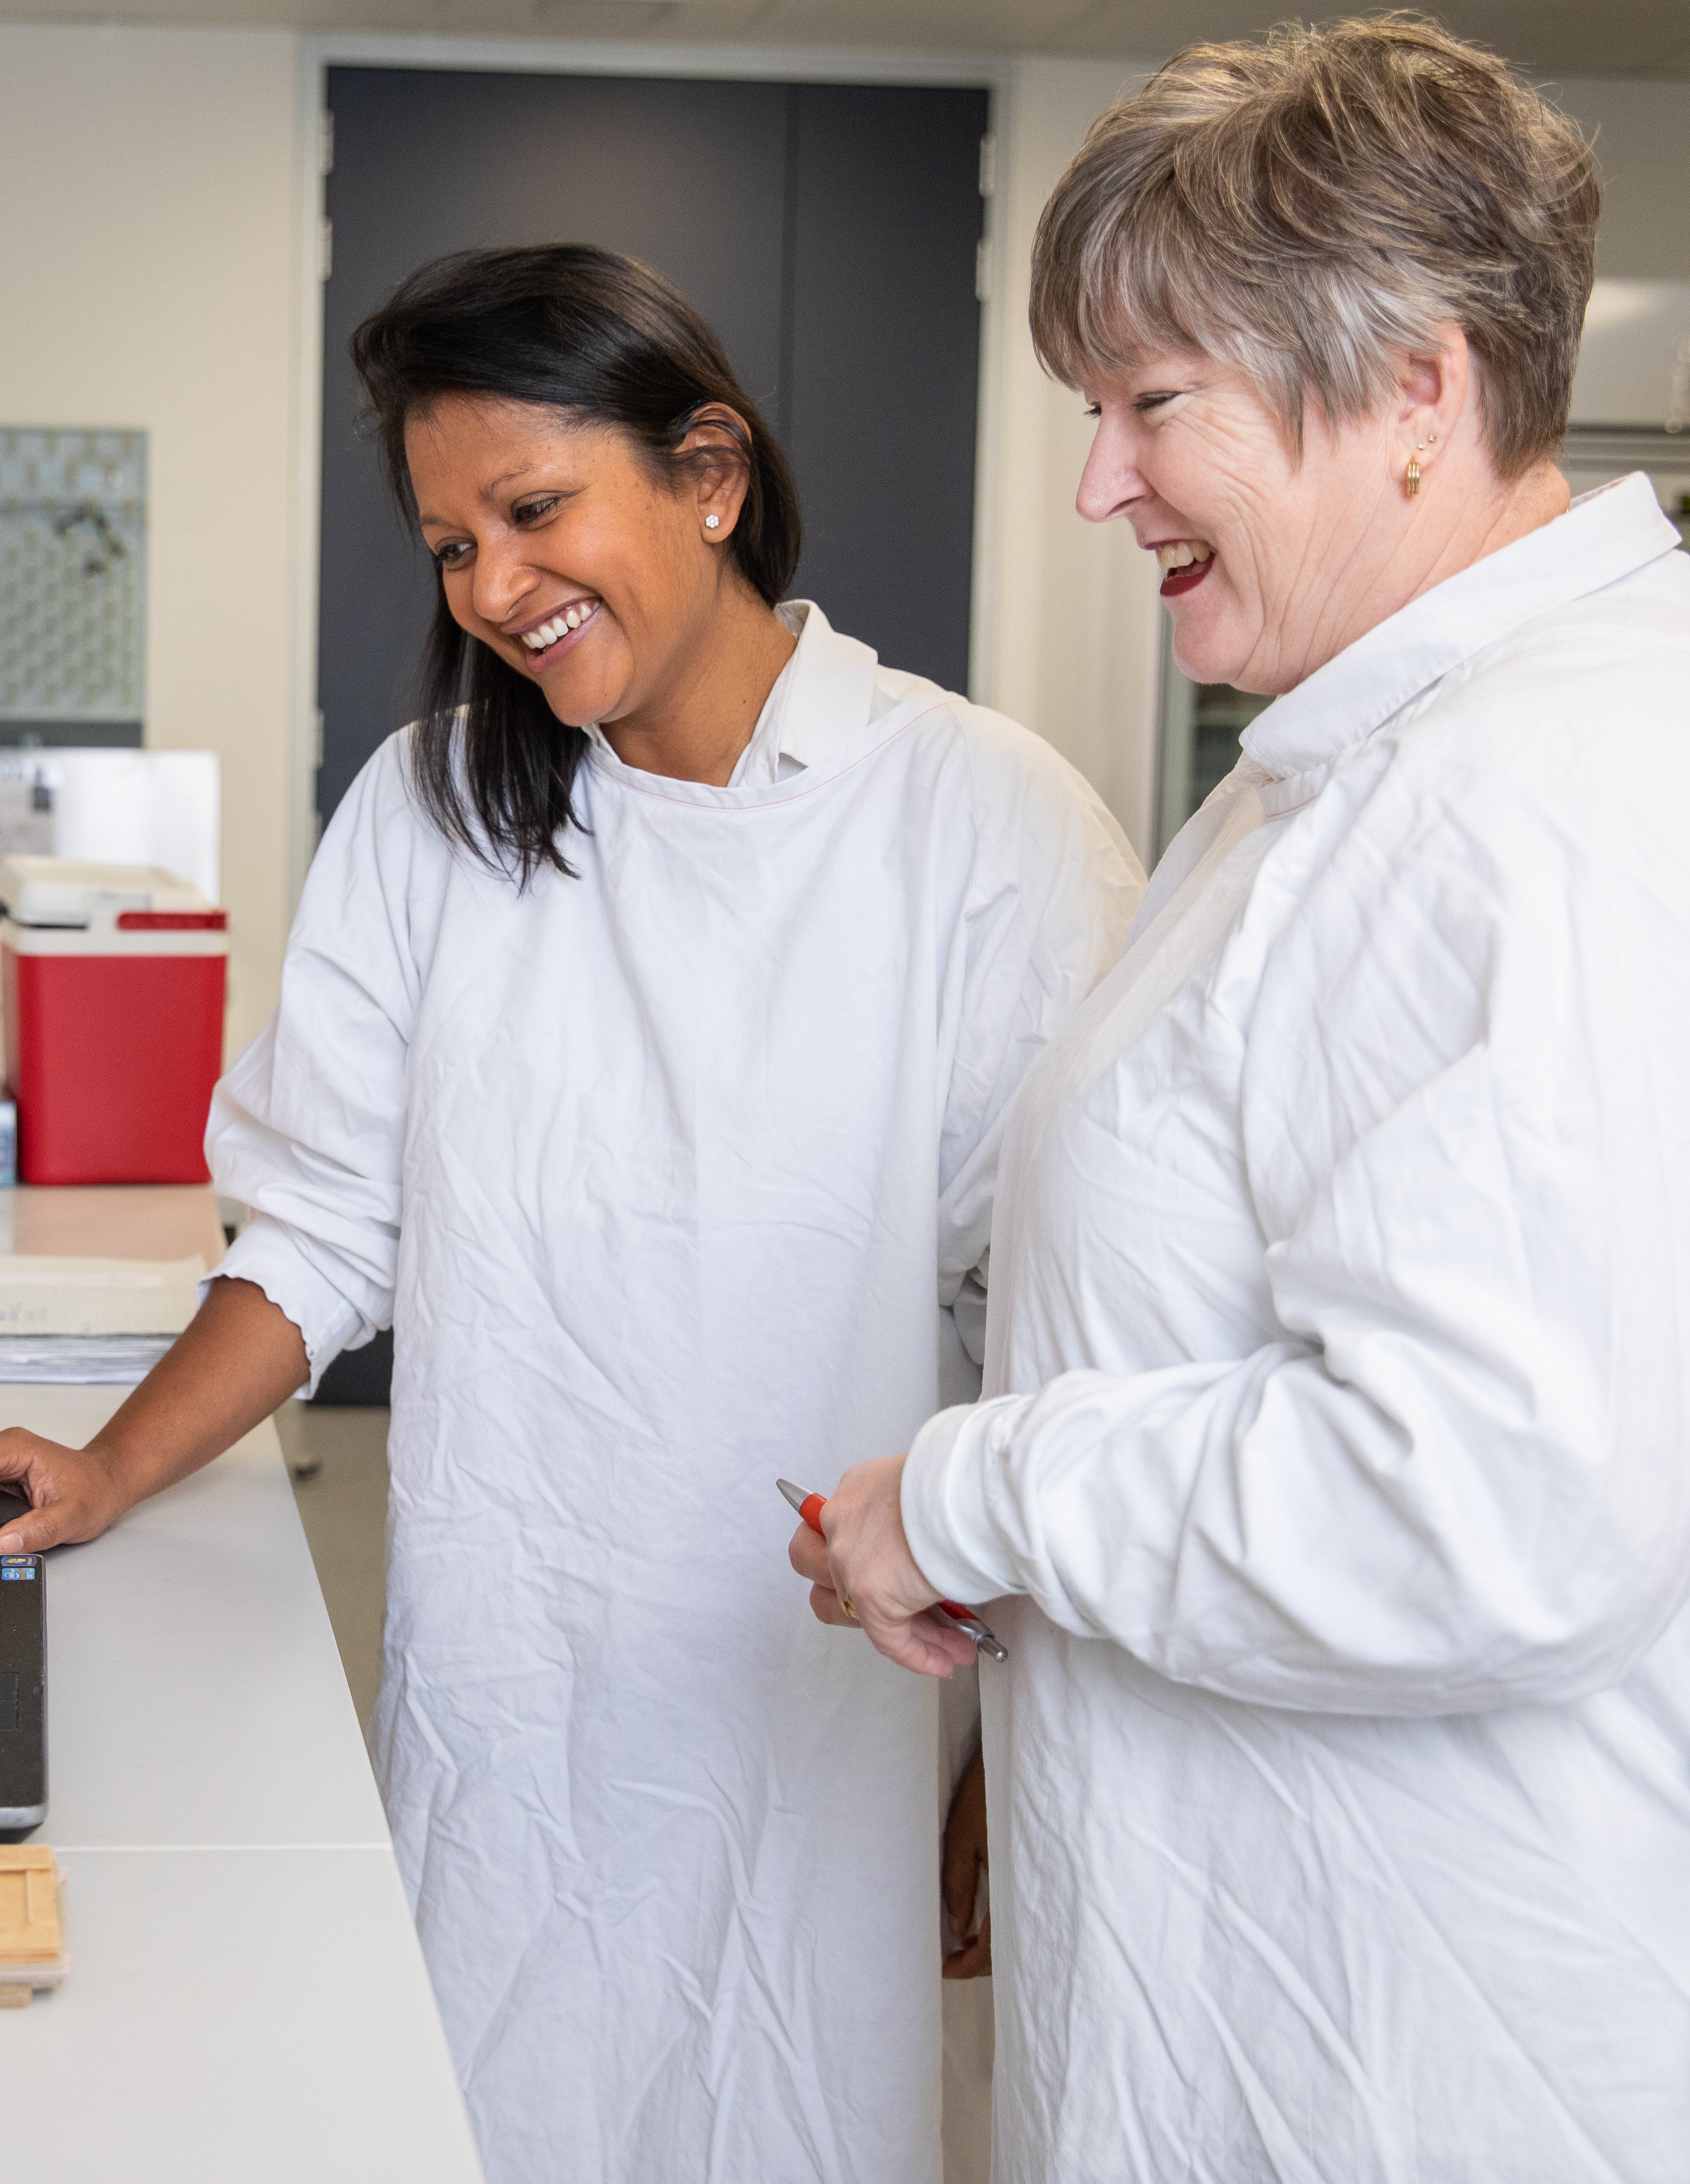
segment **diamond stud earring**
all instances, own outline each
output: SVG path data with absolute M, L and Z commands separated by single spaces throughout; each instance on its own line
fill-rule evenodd
M 711 514 L 705 519 L 706 529 L 714 530 L 719 527 L 720 521 L 719 515 Z

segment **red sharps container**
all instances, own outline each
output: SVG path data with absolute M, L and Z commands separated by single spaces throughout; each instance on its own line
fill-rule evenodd
M 18 1106 L 18 1179 L 30 1184 L 203 1183 L 209 1179 L 202 1145 L 210 1099 L 221 1066 L 227 942 L 226 912 L 209 905 L 195 889 L 160 868 L 85 863 L 16 855 L 0 860 L 0 971 L 3 972 L 5 1051 L 9 1090 Z

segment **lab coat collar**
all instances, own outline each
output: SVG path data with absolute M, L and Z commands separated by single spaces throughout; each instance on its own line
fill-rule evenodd
M 799 638 L 796 648 L 760 720 L 755 742 L 767 723 L 776 733 L 776 757 L 786 757 L 807 768 L 828 757 L 845 740 L 859 733 L 869 721 L 878 664 L 877 655 L 868 646 L 834 631 L 822 610 L 815 603 L 795 599 L 776 609 L 778 618 Z
M 777 616 L 799 642 L 770 692 L 746 748 L 734 770 L 733 785 L 763 786 L 777 778 L 780 759 L 788 758 L 806 770 L 825 759 L 869 722 L 878 657 L 870 648 L 834 630 L 822 610 L 813 602 L 793 599 L 776 608 Z M 616 768 L 622 764 L 598 724 L 585 724 L 584 731 L 595 751 Z
M 1443 582 L 1377 626 L 1258 716 L 1241 738 L 1243 752 L 1279 782 L 1328 766 L 1347 749 L 1361 742 L 1453 669 L 1526 622 L 1562 608 L 1628 576 L 1681 543 L 1676 527 L 1661 514 L 1648 476 L 1637 473 L 1575 499 L 1567 513 Z

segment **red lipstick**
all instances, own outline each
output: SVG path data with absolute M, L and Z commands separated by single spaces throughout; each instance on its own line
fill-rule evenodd
M 1165 599 L 1179 596 L 1190 592 L 1203 581 L 1213 566 L 1213 556 L 1166 571 L 1160 587 L 1160 595 Z

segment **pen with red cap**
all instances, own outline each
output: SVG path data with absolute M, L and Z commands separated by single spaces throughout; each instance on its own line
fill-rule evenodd
M 987 1625 L 969 1608 L 951 1602 L 941 1601 L 936 1605 L 973 1641 L 979 1652 L 1002 1663 L 1009 1658 L 1005 1648 Z M 826 1500 L 817 1493 L 809 1492 L 784 1478 L 776 1481 L 781 1493 L 809 1528 L 819 1535 L 823 1530 L 820 1518 Z

